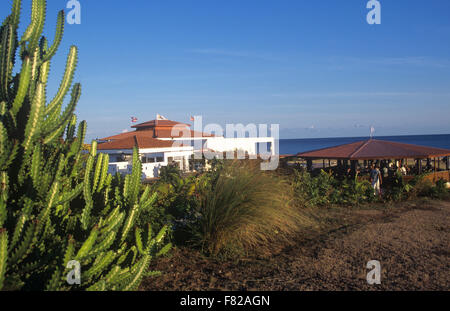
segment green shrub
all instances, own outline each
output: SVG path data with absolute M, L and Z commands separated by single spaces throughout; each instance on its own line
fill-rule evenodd
M 100 290 L 128 290 L 137 288 L 141 279 L 149 273 L 147 269 L 152 258 L 169 250 L 170 243 L 159 250 L 165 234 L 165 227 L 155 236 L 149 226 L 144 231 L 135 226 L 141 212 L 149 210 L 157 197 L 147 188 L 144 192 L 140 191 L 141 166 L 136 147 L 133 153 L 133 173 L 124 178 L 107 174 L 109 159 L 107 155 L 97 154 L 97 143 L 93 141 L 89 153 L 83 155 L 82 150 L 87 124 L 83 121 L 76 130 L 76 117 L 73 113 L 81 93 L 81 84 L 75 84 L 72 89 L 71 100 L 63 111 L 63 101 L 71 87 L 77 60 L 77 47 L 71 47 L 64 76 L 57 94 L 51 101 L 46 101 L 46 91 L 50 62 L 61 41 L 64 25 L 64 11 L 59 12 L 55 42 L 49 47 L 46 38 L 41 36 L 44 24 L 46 8 L 46 0 L 33 0 L 32 5 L 32 21 L 20 40 L 17 35 L 21 5 L 21 0 L 14 0 L 11 15 L 6 18 L 0 29 L 0 173 L 1 184 L 0 205 L 0 290 L 66 290 L 77 289 Z M 71 268 L 66 265 L 74 259 L 81 264 L 81 285 L 71 286 L 66 281 L 66 277 Z M 22 65 L 20 72 L 13 76 L 15 56 L 19 55 Z
M 293 185 L 295 196 L 300 205 L 311 206 L 320 206 L 330 204 L 330 197 L 333 193 L 333 188 L 334 180 L 333 176 L 329 174 L 322 170 L 318 176 L 314 177 L 309 173 L 304 170 L 295 170 L 293 180 Z
M 370 182 L 366 180 L 358 180 L 358 178 L 354 178 L 352 179 L 345 179 L 342 181 L 334 180 L 334 190 L 331 195 L 330 201 L 334 204 L 341 205 L 357 205 L 374 201 L 376 199 L 373 188 Z
M 406 199 L 410 196 L 409 192 L 410 192 L 412 188 L 411 184 L 404 182 L 403 177 L 398 170 L 387 183 L 386 179 L 383 188 L 385 189 L 384 196 L 386 200 L 391 201 L 398 202 Z
M 292 183 L 296 199 L 299 203 L 299 204 L 311 207 L 318 206 L 324 206 L 332 204 L 341 205 L 357 205 L 366 202 L 371 202 L 375 199 L 372 186 L 369 182 L 365 180 L 361 181 L 356 178 L 351 178 L 340 180 L 333 177 L 333 175 L 321 170 L 317 176 L 312 177 L 311 174 L 303 170 L 295 171 Z

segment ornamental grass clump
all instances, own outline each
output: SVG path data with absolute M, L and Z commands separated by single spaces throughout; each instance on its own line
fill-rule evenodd
M 196 240 L 206 252 L 212 255 L 224 254 L 241 255 L 255 254 L 260 255 L 268 255 L 289 244 L 302 228 L 311 224 L 310 220 L 303 214 L 301 210 L 293 205 L 293 198 L 292 189 L 285 180 L 270 172 L 261 171 L 258 165 L 243 161 L 231 161 L 220 165 L 211 172 L 205 175 L 199 185 L 199 205 L 197 209 L 198 219 L 195 228 L 195 236 Z

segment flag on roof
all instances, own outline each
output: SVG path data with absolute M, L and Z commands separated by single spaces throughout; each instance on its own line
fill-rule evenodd
M 375 128 L 372 126 L 371 125 L 370 132 L 370 137 L 372 138 L 375 131 Z
M 131 117 L 131 122 L 134 123 L 138 121 L 139 120 L 135 117 Z
M 163 116 L 159 114 L 156 115 L 156 120 L 169 120 Z

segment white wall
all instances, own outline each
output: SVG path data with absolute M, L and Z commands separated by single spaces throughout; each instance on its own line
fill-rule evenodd
M 160 168 L 168 165 L 168 161 L 169 157 L 176 158 L 180 158 L 180 168 L 185 171 L 189 169 L 189 159 L 193 154 L 193 147 L 175 147 L 171 148 L 156 148 L 140 149 L 139 152 L 140 158 L 144 157 L 150 158 L 163 157 L 163 162 L 142 163 L 142 168 L 143 178 L 151 178 L 158 177 Z M 132 170 L 131 162 L 118 162 L 114 161 L 109 163 L 108 172 L 114 175 L 118 172 L 121 174 L 131 174 Z M 102 150 L 101 153 L 106 153 L 110 155 L 111 159 L 115 159 L 122 154 L 128 154 L 132 153 L 132 150 Z
M 271 143 L 271 150 L 267 150 L 274 154 L 275 154 L 274 138 L 270 137 L 265 137 L 257 138 L 259 137 L 251 138 L 233 138 L 216 137 L 212 138 L 208 138 L 206 148 L 216 151 L 221 152 L 240 150 L 246 151 L 250 155 L 257 155 L 257 143 Z M 259 150 L 262 151 L 267 151 L 265 150 Z

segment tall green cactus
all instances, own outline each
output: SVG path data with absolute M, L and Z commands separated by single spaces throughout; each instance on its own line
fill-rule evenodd
M 147 190 L 140 195 L 141 164 L 135 147 L 132 174 L 124 179 L 108 174 L 109 157 L 104 154 L 97 154 L 97 143 L 93 141 L 89 154 L 83 154 L 82 148 L 86 130 L 86 122 L 81 122 L 76 130 L 77 120 L 74 111 L 81 94 L 81 85 L 73 82 L 77 59 L 77 48 L 72 46 L 69 52 L 65 72 L 56 95 L 48 101 L 46 91 L 51 59 L 56 53 L 64 32 L 64 11 L 59 12 L 55 39 L 49 48 L 46 38 L 42 36 L 45 20 L 46 0 L 32 0 L 31 21 L 20 40 L 17 33 L 20 18 L 21 0 L 14 0 L 11 13 L 4 21 L 0 29 L 0 270 L 0 289 L 68 290 L 73 289 L 104 290 L 129 290 L 136 289 L 142 277 L 148 274 L 148 266 L 151 258 L 169 251 L 170 244 L 162 247 L 165 228 L 154 238 L 150 226 L 144 239 L 140 228 L 134 228 L 141 212 L 152 207 L 156 197 Z M 77 260 L 81 265 L 81 285 L 73 286 L 66 283 L 67 265 L 72 260 Z M 21 70 L 13 74 L 16 54 L 20 56 Z M 71 89 L 70 101 L 64 109 L 63 102 Z

